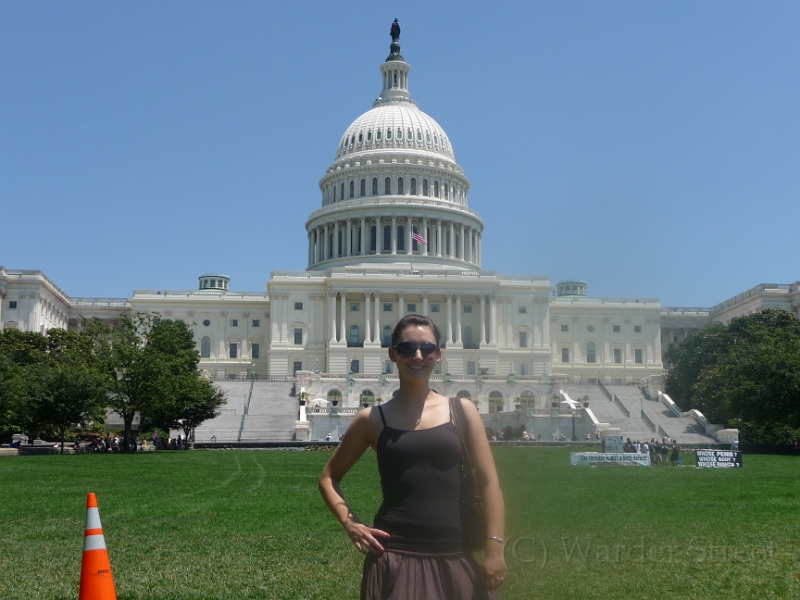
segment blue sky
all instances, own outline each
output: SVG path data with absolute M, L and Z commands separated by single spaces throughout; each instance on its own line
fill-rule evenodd
M 234 290 L 264 290 L 271 271 L 306 269 L 305 218 L 322 203 L 317 183 L 333 160 L 340 136 L 380 93 L 379 65 L 388 53 L 390 23 L 400 19 L 402 53 L 411 66 L 411 97 L 443 126 L 471 183 L 470 206 L 484 218 L 483 267 L 500 273 L 548 275 L 552 283 L 571 278 L 586 279 L 590 296 L 659 297 L 665 306 L 711 306 L 762 282 L 795 282 L 800 273 L 800 2 L 530 2 L 485 3 L 377 2 L 1 2 L 0 20 L 0 264 L 11 269 L 41 269 L 70 296 L 127 297 L 135 289 L 195 289 L 200 272 L 226 272 Z

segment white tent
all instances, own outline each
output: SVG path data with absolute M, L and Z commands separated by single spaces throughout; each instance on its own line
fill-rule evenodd
M 575 409 L 579 407 L 580 405 L 577 401 L 570 399 L 566 399 L 568 400 L 564 400 L 560 403 L 566 405 L 571 409 Z
M 310 406 L 320 408 L 326 408 L 328 405 L 328 400 L 321 398 L 316 398 L 310 402 Z

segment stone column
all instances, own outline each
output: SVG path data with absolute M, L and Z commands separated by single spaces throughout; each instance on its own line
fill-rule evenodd
M 367 246 L 367 236 L 366 221 L 366 217 L 361 217 L 361 255 L 363 256 L 369 254 Z
M 372 342 L 371 331 L 371 320 L 370 316 L 371 300 L 371 295 L 368 291 L 364 293 L 365 301 L 365 335 L 364 339 L 366 344 Z
M 436 250 L 436 256 L 440 258 L 442 257 L 442 223 L 441 219 L 437 219 L 437 228 L 436 241 L 437 245 Z
M 277 313 L 279 309 L 277 305 L 277 294 L 270 294 L 270 308 L 271 344 L 276 346 L 279 342 L 279 333 Z
M 423 310 L 422 314 L 425 316 L 428 316 L 428 308 L 429 294 L 428 292 L 424 292 L 422 293 L 423 305 Z
M 330 234 L 329 231 L 329 226 L 326 224 L 323 231 L 323 245 L 322 254 L 323 260 L 327 260 L 330 258 L 329 254 L 329 250 L 330 246 L 329 239 Z
M 340 258 L 339 247 L 339 221 L 337 220 L 334 226 L 333 249 L 332 258 Z
M 311 266 L 314 264 L 312 252 L 313 248 L 313 230 L 308 232 L 308 265 Z
M 412 238 L 412 234 L 413 226 L 411 217 L 410 216 L 406 218 L 405 238 L 406 240 L 406 254 L 411 255 L 413 251 Z
M 381 343 L 381 339 L 382 333 L 380 329 L 380 292 L 376 292 L 374 295 L 375 306 L 374 315 L 374 339 L 379 343 Z
M 429 245 L 431 241 L 427 233 L 427 217 L 423 217 L 422 222 L 422 228 L 421 235 L 425 238 L 428 243 L 428 245 L 421 246 L 420 254 L 426 257 L 429 253 Z
M 383 226 L 381 222 L 380 218 L 376 218 L 375 227 L 376 225 L 376 255 L 381 255 L 382 251 L 383 239 Z
M 405 312 L 404 292 L 398 292 L 398 310 L 399 308 L 398 316 L 398 320 L 404 316 Z
M 391 254 L 396 256 L 397 252 L 397 219 L 396 215 L 392 215 L 391 220 Z
M 477 237 L 477 265 L 480 267 L 482 263 L 482 258 L 481 239 L 481 235 L 479 234 L 475 237 Z
M 513 298 L 505 298 L 506 308 L 505 313 L 506 329 L 506 346 L 513 346 L 514 344 L 513 338 L 512 317 L 512 310 Z
M 497 300 L 496 296 L 490 296 L 490 313 L 489 336 L 489 344 L 496 347 L 497 341 L 496 337 L 497 319 Z
M 340 295 L 340 341 L 347 342 L 348 340 L 348 333 L 346 330 L 346 315 L 347 307 L 346 292 L 341 290 Z
M 337 305 L 337 296 L 336 292 L 332 291 L 329 294 L 329 318 L 331 329 L 330 345 L 337 342 L 337 336 L 336 325 L 337 313 L 336 309 Z
M 455 246 L 454 229 L 454 225 L 453 221 L 450 221 L 449 228 L 450 247 L 449 248 L 448 257 L 452 259 L 455 257 Z
M 462 307 L 461 301 L 462 297 L 462 293 L 456 293 L 456 345 L 461 346 L 462 344 L 462 325 L 461 321 Z
M 348 218 L 346 221 L 346 236 L 344 252 L 344 256 L 348 257 L 351 256 L 352 240 L 352 221 Z
M 287 343 L 288 343 L 288 333 L 289 303 L 289 294 L 281 294 L 281 303 L 282 307 L 281 316 L 281 341 Z
M 461 261 L 466 259 L 465 250 L 465 229 L 463 224 L 460 224 L 459 229 L 460 233 L 459 234 L 459 253 Z
M 481 318 L 480 327 L 480 347 L 484 347 L 486 344 L 486 318 L 485 320 L 486 312 L 486 296 L 482 293 L 480 296 L 480 320 Z
M 452 294 L 446 294 L 447 306 L 447 345 L 449 346 L 453 344 L 453 337 L 452 314 Z

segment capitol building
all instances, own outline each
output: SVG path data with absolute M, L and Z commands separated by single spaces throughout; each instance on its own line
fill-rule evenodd
M 714 320 L 724 321 L 771 306 L 800 314 L 800 283 L 758 286 L 712 308 L 666 308 L 655 298 L 596 298 L 586 281 L 551 282 L 546 275 L 502 275 L 482 267 L 484 221 L 469 205 L 470 181 L 457 161 L 455 148 L 444 129 L 413 101 L 410 84 L 411 66 L 403 59 L 397 35 L 380 70 L 380 97 L 336 140 L 335 155 L 319 181 L 319 206 L 307 217 L 306 271 L 272 271 L 266 291 L 235 291 L 235 282 L 223 274 L 203 274 L 193 290 L 135 290 L 129 299 L 70 298 L 40 271 L 16 271 L 0 267 L 0 327 L 34 331 L 56 328 L 80 329 L 84 319 L 98 318 L 109 323 L 122 314 L 149 312 L 191 324 L 201 358 L 200 367 L 219 383 L 264 381 L 297 383 L 311 397 L 336 401 L 342 415 L 378 398 L 387 400 L 398 387 L 387 353 L 391 328 L 404 313 L 418 313 L 430 316 L 442 332 L 444 354 L 431 381 L 440 393 L 472 398 L 484 414 L 551 408 L 553 395 L 573 386 L 642 386 L 654 393 L 661 390 L 666 348 Z M 319 417 L 332 418 L 328 408 Z M 335 428 L 327 420 L 322 429 Z

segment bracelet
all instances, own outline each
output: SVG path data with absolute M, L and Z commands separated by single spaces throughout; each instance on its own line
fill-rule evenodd
M 494 536 L 491 536 L 487 538 L 487 541 L 492 540 L 497 542 L 501 544 L 504 544 L 504 540 L 498 537 Z

